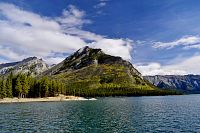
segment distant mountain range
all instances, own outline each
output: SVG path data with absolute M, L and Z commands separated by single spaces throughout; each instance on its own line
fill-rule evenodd
M 200 93 L 200 75 L 158 75 L 154 76 L 145 76 L 144 78 L 156 86 L 163 89 L 174 89 L 186 92 L 187 93 Z
M 22 73 L 27 74 L 34 76 L 36 76 L 49 69 L 48 65 L 41 59 L 39 59 L 36 57 L 31 57 L 27 58 L 21 61 L 17 62 L 10 63 L 0 64 L 0 75 L 4 75 L 5 76 L 11 73 L 16 74 Z

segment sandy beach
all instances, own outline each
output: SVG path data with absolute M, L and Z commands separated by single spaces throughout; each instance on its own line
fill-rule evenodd
M 76 101 L 91 100 L 97 100 L 94 98 L 88 99 L 83 97 L 71 96 L 56 96 L 58 97 L 54 97 L 38 98 L 8 98 L 0 99 L 0 103 L 17 103 L 32 102 L 49 102 L 64 101 L 74 101 L 78 100 Z

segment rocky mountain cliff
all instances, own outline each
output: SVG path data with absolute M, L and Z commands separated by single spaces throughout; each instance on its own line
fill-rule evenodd
M 3 76 L 10 74 L 12 72 L 14 74 L 22 73 L 26 74 L 30 74 L 31 75 L 36 76 L 47 70 L 48 70 L 48 65 L 41 59 L 36 58 L 38 57 L 30 57 L 28 58 L 27 58 L 21 61 L 17 62 L 10 63 L 0 64 L 0 75 L 5 75 Z
M 167 75 L 163 76 L 161 75 L 158 75 L 154 76 L 145 76 L 144 78 L 156 86 L 160 88 L 167 89 L 174 89 L 190 93 L 200 93 L 200 75 L 182 75 L 184 76 L 178 75 Z
M 77 90 L 81 88 L 81 92 L 88 96 L 88 93 L 94 93 L 100 95 L 106 94 L 113 95 L 111 94 L 120 95 L 137 95 L 135 94 L 147 95 L 147 91 L 145 94 L 141 94 L 147 90 L 155 90 L 156 87 L 144 80 L 140 73 L 134 68 L 130 62 L 124 60 L 120 57 L 113 56 L 105 54 L 101 49 L 95 49 L 87 47 L 83 47 L 85 48 L 80 49 L 60 63 L 51 68 L 43 73 L 41 76 L 47 76 L 51 78 L 59 80 L 66 84 L 71 89 Z
M 130 75 L 136 75 L 142 78 L 141 73 L 136 70 L 132 65 L 131 63 L 125 60 L 124 60 L 120 57 L 113 56 L 105 54 L 101 49 L 92 49 L 87 46 L 85 47 L 80 49 L 70 56 L 68 57 L 62 62 L 57 65 L 56 65 L 49 70 L 45 72 L 45 75 L 53 75 L 65 72 L 67 72 L 80 69 L 88 66 L 93 65 L 97 67 L 99 65 L 105 64 L 110 65 L 119 65 L 127 67 L 129 70 Z

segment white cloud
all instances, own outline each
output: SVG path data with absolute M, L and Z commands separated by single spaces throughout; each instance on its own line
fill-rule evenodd
M 76 49 L 77 49 L 86 45 L 86 44 L 83 40 L 78 37 L 74 36 L 66 35 L 59 31 L 57 31 L 45 30 L 32 27 L 28 27 L 19 25 L 12 25 L 12 23 L 7 22 L 6 24 L 2 23 L 0 23 L 0 41 L 1 45 L 5 45 L 14 48 L 16 48 L 16 53 L 18 50 L 18 52 L 22 51 L 26 52 L 23 54 L 34 55 L 41 57 L 47 56 L 50 52 L 71 52 Z
M 12 48 L 0 46 L 0 56 L 2 56 L 6 55 L 6 56 L 10 57 L 10 59 L 14 60 L 23 59 L 24 57 L 24 55 L 23 54 L 19 54 L 16 52 L 14 52 L 14 50 Z
M 0 64 L 8 63 L 7 62 L 7 60 L 1 59 L 0 60 Z
M 41 17 L 40 15 L 26 11 L 20 9 L 20 8 L 13 5 L 12 4 L 0 3 L 0 13 L 3 15 L 12 22 L 23 24 L 27 23 L 28 24 L 29 24 L 35 28 L 50 30 L 56 31 L 59 30 L 60 26 L 54 21 L 49 18 L 45 17 Z
M 95 8 L 100 8 L 106 6 L 107 4 L 107 3 L 103 1 L 98 4 L 93 7 Z
M 63 10 L 62 16 L 57 18 L 56 18 L 59 23 L 60 21 L 62 28 L 67 29 L 65 28 L 76 27 L 81 28 L 83 24 L 87 24 L 92 22 L 91 21 L 86 19 L 84 19 L 85 15 L 85 12 L 83 11 L 81 11 L 74 6 L 73 5 L 69 5 L 69 9 L 67 10 Z
M 179 70 L 179 67 L 178 69 L 168 68 L 168 66 L 161 66 L 161 64 L 156 62 L 152 63 L 150 63 L 146 65 L 139 65 L 137 66 L 136 64 L 136 68 L 141 72 L 143 76 L 150 75 L 183 75 L 187 73 L 183 70 Z
M 82 39 L 87 40 L 98 41 L 103 39 L 107 37 L 106 36 L 98 35 L 94 33 L 87 31 L 82 30 L 75 27 L 71 28 L 68 28 L 62 32 L 65 32 L 63 33 L 74 35 L 80 37 Z
M 108 54 L 116 56 L 121 56 L 122 58 L 130 61 L 132 58 L 130 54 L 132 49 L 132 45 L 131 44 L 133 43 L 132 40 L 126 39 L 103 39 L 92 43 L 93 47 L 98 48 L 102 48 L 103 51 Z
M 183 46 L 185 48 L 200 48 L 200 37 L 198 36 L 187 36 L 183 37 L 177 40 L 170 42 L 154 42 L 153 44 L 153 48 L 158 48 L 162 49 L 164 48 L 169 49 L 173 48 L 177 46 Z
M 66 58 L 62 57 L 47 57 L 49 58 L 44 58 L 45 62 L 47 62 L 49 64 L 57 64 L 61 62 Z
M 177 75 L 194 74 L 200 74 L 200 59 L 200 55 L 195 55 L 191 57 L 186 59 L 184 57 L 181 62 L 175 62 L 169 65 L 162 65 L 158 63 L 150 63 L 146 65 L 136 65 L 136 68 L 144 75 Z
M 110 0 L 100 0 L 98 4 L 97 4 L 92 7 L 98 9 L 106 6 L 108 1 Z M 96 12 L 99 14 L 103 12 L 101 11 Z
M 200 43 L 198 44 L 186 46 L 183 48 L 187 50 L 188 49 L 192 49 L 192 48 L 196 49 L 200 49 Z
M 136 65 L 136 66 L 143 75 L 176 75 L 195 74 L 200 74 L 200 64 L 197 62 L 200 62 L 200 55 L 198 54 L 194 54 L 189 57 L 185 58 L 181 56 L 178 56 L 167 63 L 170 63 L 167 65 L 161 65 L 160 63 L 156 62 L 149 63 L 145 65 Z M 200 36 L 185 36 L 181 38 L 171 42 L 153 42 L 153 48 L 158 49 L 171 49 L 175 47 L 180 47 L 184 50 L 192 49 L 192 48 L 196 49 L 200 49 Z
M 63 15 L 59 17 L 53 18 L 42 16 L 38 14 L 28 11 L 26 11 L 12 4 L 0 3 L 0 16 L 4 16 L 0 20 L 0 57 L 4 57 L 10 61 L 17 61 L 29 56 L 36 56 L 45 60 L 50 63 L 57 63 L 66 57 L 61 57 L 51 56 L 55 53 L 63 53 L 70 54 L 76 50 L 84 46 L 89 45 L 97 47 L 97 46 L 105 50 L 105 52 L 110 54 L 115 55 L 121 56 L 126 59 L 131 59 L 131 49 L 132 41 L 125 39 L 111 39 L 104 36 L 93 33 L 88 31 L 82 30 L 82 25 L 91 23 L 90 20 L 85 19 L 86 13 L 80 10 L 71 4 L 67 10 L 63 10 Z

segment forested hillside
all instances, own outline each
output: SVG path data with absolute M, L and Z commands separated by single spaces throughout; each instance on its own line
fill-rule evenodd
M 126 87 L 113 84 L 105 84 L 98 88 L 91 89 L 87 88 L 88 86 L 91 82 L 78 82 L 75 84 L 66 84 L 58 80 L 52 79 L 47 78 L 49 77 L 43 77 L 39 79 L 34 78 L 26 75 L 21 74 L 14 76 L 11 73 L 6 79 L 2 78 L 0 80 L 0 98 L 7 98 L 5 97 L 13 98 L 11 97 L 25 98 L 50 97 L 56 96 L 60 94 L 69 95 L 82 96 L 86 97 L 107 96 L 130 96 L 151 95 L 163 95 L 178 94 L 177 92 L 173 91 L 161 90 L 157 89 L 153 90 L 147 90 L 143 89 Z
M 5 78 L 6 79 L 2 78 L 0 80 L 0 98 L 11 97 L 16 97 L 20 98 L 27 97 L 42 97 L 55 96 L 58 94 L 65 94 L 66 92 L 66 90 L 63 83 L 59 82 L 55 80 L 51 80 L 47 77 L 43 77 L 40 79 L 33 78 L 33 77 L 22 74 L 21 74 L 14 76 L 12 74 Z

